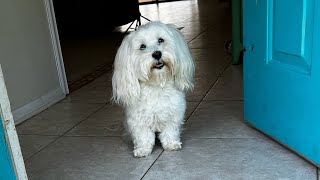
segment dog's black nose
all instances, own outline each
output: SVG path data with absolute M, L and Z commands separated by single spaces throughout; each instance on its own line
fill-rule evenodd
M 154 59 L 159 60 L 161 58 L 162 54 L 160 51 L 155 51 L 152 55 L 152 56 Z

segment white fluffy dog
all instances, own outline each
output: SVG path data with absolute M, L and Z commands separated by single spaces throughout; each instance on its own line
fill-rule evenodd
M 194 85 L 193 81 L 195 68 L 192 56 L 182 35 L 173 25 L 167 25 L 160 22 L 151 22 L 147 24 L 139 27 L 137 31 L 131 33 L 125 37 L 117 53 L 114 64 L 114 71 L 112 79 L 113 91 L 113 100 L 124 107 L 126 116 L 126 126 L 132 138 L 134 146 L 133 153 L 135 157 L 143 157 L 149 155 L 152 151 L 155 141 L 155 133 L 159 133 L 159 138 L 164 149 L 171 151 L 181 149 L 180 135 L 186 108 L 185 92 L 192 89 Z

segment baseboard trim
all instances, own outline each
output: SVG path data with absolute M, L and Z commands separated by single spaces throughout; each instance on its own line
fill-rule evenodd
M 51 91 L 48 93 L 34 100 L 15 110 L 12 111 L 15 124 L 16 125 L 17 125 L 23 122 L 29 118 L 41 112 L 51 106 L 55 104 L 65 98 L 66 96 L 63 90 L 60 87 L 56 89 Z

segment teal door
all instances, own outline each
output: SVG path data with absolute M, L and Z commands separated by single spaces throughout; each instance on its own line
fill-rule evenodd
M 18 138 L 15 127 L 14 122 L 11 111 L 10 104 L 8 97 L 3 75 L 2 73 L 1 64 L 0 67 L 0 180 L 16 180 L 14 179 L 22 180 L 28 180 L 23 159 Z
M 11 156 L 6 138 L 5 133 L 2 122 L 2 118 L 0 115 L 0 180 L 15 180 L 16 178 L 14 169 Z
M 246 50 L 244 54 L 244 92 L 245 120 L 254 126 L 314 163 L 320 166 L 320 0 L 243 0 L 243 34 L 244 45 Z

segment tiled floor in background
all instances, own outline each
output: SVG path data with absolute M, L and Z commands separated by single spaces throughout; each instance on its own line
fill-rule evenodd
M 165 3 L 157 5 L 147 5 L 140 7 L 143 15 L 153 20 L 157 19 L 183 27 L 182 32 L 188 41 L 193 53 L 197 66 L 196 78 L 197 84 L 194 92 L 188 94 L 188 108 L 183 136 L 183 150 L 175 152 L 165 152 L 158 143 L 151 156 L 138 159 L 132 157 L 132 144 L 123 131 L 122 122 L 123 114 L 120 108 L 109 103 L 111 91 L 111 73 L 107 73 L 86 86 L 71 94 L 64 100 L 18 126 L 17 128 L 24 156 L 29 179 L 54 180 L 143 179 L 207 179 L 219 180 L 242 179 L 247 180 L 268 179 L 317 180 L 317 168 L 277 143 L 247 125 L 243 120 L 243 106 L 242 65 L 236 66 L 230 65 L 230 58 L 223 50 L 225 41 L 230 40 L 230 10 L 227 4 L 221 3 L 217 0 L 194 0 Z

